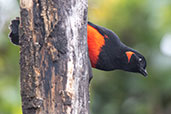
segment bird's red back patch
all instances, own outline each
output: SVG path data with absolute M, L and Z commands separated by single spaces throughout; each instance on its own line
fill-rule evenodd
M 93 27 L 88 24 L 87 26 L 88 42 L 88 47 L 89 55 L 92 66 L 93 67 L 97 67 L 95 66 L 98 60 L 98 57 L 100 53 L 101 49 L 101 47 L 105 45 L 105 41 L 104 36 L 99 33 L 97 29 Z

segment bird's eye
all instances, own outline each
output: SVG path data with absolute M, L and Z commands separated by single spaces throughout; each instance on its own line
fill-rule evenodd
M 139 58 L 139 62 L 142 62 L 142 58 Z

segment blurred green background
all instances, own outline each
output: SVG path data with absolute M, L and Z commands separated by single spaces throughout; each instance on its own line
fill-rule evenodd
M 149 78 L 145 78 L 139 74 L 131 73 L 120 71 L 105 72 L 93 69 L 94 78 L 93 79 L 90 86 L 91 94 L 91 114 L 171 114 L 171 0 L 89 0 L 89 6 L 88 19 L 92 22 L 99 25 L 103 26 L 115 31 L 122 41 L 127 45 L 139 51 L 146 57 L 148 65 L 147 69 L 149 74 Z M 18 1 L 14 0 L 0 0 L 0 114 L 21 114 L 21 102 L 19 86 L 19 47 L 13 45 L 8 38 L 9 29 L 8 29 L 9 21 L 13 18 L 19 15 L 19 10 Z

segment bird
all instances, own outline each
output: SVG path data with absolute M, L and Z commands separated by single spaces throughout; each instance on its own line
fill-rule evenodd
M 146 77 L 147 76 L 146 65 L 147 64 L 146 61 L 145 57 L 137 51 L 127 46 L 123 43 L 121 41 L 119 37 L 112 31 L 108 29 L 94 24 L 90 22 L 88 22 L 87 27 L 87 36 L 89 56 L 91 63 L 92 67 L 98 69 L 106 71 L 118 70 L 122 70 L 130 72 L 139 73 Z
M 145 57 L 137 51 L 127 46 L 123 43 L 122 43 L 120 39 L 116 34 L 115 32 L 104 27 L 94 24 L 93 23 L 88 21 L 87 26 L 87 37 L 88 51 L 89 57 L 91 64 L 92 67 L 101 70 L 106 71 L 121 70 L 130 72 L 139 73 L 146 77 L 147 76 L 146 65 L 147 64 L 146 61 Z M 19 34 L 18 30 L 20 22 L 18 17 L 15 20 L 11 21 L 10 29 L 11 29 L 9 36 L 13 44 L 20 45 L 19 42 Z

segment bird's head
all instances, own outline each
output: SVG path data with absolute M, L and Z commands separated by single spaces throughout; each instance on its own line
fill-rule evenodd
M 144 57 L 144 56 L 139 53 L 135 51 L 131 51 L 133 50 L 129 51 L 125 51 L 124 53 L 125 57 L 124 55 L 125 59 L 124 60 L 125 65 L 124 66 L 124 70 L 131 72 L 135 72 L 140 73 L 144 76 L 146 77 L 147 76 L 146 65 L 146 61 Z

